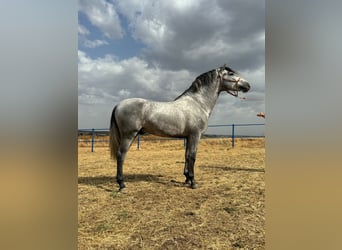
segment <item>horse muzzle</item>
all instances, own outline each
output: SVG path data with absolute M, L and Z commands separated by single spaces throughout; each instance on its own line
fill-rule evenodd
M 248 92 L 250 89 L 250 84 L 247 82 L 242 82 L 238 87 L 239 91 L 242 91 L 244 93 Z

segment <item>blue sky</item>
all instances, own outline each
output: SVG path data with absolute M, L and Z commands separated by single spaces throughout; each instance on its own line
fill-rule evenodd
M 94 59 L 98 57 L 103 57 L 107 54 L 111 54 L 116 56 L 121 60 L 133 57 L 139 54 L 141 49 L 143 48 L 144 44 L 137 40 L 133 39 L 128 26 L 127 19 L 123 16 L 119 14 L 121 26 L 125 32 L 125 35 L 120 39 L 109 39 L 104 35 L 100 29 L 91 24 L 89 20 L 83 12 L 79 12 L 78 18 L 79 24 L 83 26 L 87 31 L 87 35 L 80 39 L 78 46 L 79 46 L 79 50 L 86 52 L 90 57 Z M 90 45 L 96 41 L 102 41 L 102 44 L 94 45 Z
M 265 24 L 265 1 L 239 1 L 235 0 L 201 1 L 184 1 L 180 0 L 170 1 L 138 1 L 134 0 L 116 1 L 96 0 L 98 1 L 79 0 L 78 31 L 79 35 L 78 46 L 79 87 L 78 102 L 79 115 L 78 120 L 79 128 L 108 128 L 112 109 L 122 99 L 136 97 L 160 101 L 171 101 L 184 91 L 198 75 L 226 64 L 238 72 L 252 84 L 252 90 L 245 94 L 246 100 L 239 99 L 222 93 L 210 117 L 209 124 L 253 123 L 261 123 L 265 121 L 255 115 L 259 112 L 265 110 L 265 78 Z M 255 133 L 264 133 L 260 129 Z

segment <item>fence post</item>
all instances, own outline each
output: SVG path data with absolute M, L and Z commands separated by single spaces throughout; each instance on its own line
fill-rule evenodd
M 138 134 L 137 143 L 137 149 L 140 150 L 140 134 Z
M 235 126 L 236 125 L 232 124 L 232 147 L 233 149 L 235 145 L 234 143 L 235 133 L 234 135 L 235 131 Z
M 91 148 L 91 152 L 94 152 L 94 137 L 95 131 L 93 127 L 92 129 L 92 137 Z

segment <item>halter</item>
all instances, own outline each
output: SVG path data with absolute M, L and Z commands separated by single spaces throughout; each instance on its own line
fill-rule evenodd
M 227 90 L 227 94 L 228 93 L 236 97 L 238 97 L 238 84 L 241 78 L 239 76 L 237 80 L 231 80 L 229 79 L 226 81 L 231 82 L 235 82 L 233 89 L 234 87 L 234 90 L 233 91 Z
M 233 80 L 227 79 L 226 81 L 230 82 L 234 82 L 235 83 L 233 87 L 234 90 L 227 90 L 227 94 L 228 93 L 236 97 L 238 97 L 238 84 L 241 78 L 239 77 L 238 76 L 237 80 Z M 219 75 L 221 82 L 223 79 L 223 77 L 220 73 Z M 226 67 L 226 63 L 223 67 L 224 68 Z

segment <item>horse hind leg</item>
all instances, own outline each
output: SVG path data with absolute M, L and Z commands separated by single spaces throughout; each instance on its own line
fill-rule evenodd
M 128 151 L 131 145 L 137 134 L 136 132 L 134 135 L 127 137 L 124 139 L 122 139 L 117 152 L 117 177 L 116 175 L 117 182 L 119 185 L 119 191 L 122 191 L 126 186 L 124 182 L 123 173 L 123 165 Z
M 119 191 L 123 190 L 126 187 L 124 182 L 123 175 L 123 164 L 127 153 L 128 152 L 122 149 L 119 149 L 117 153 L 117 174 L 116 176 L 117 182 L 119 185 Z

